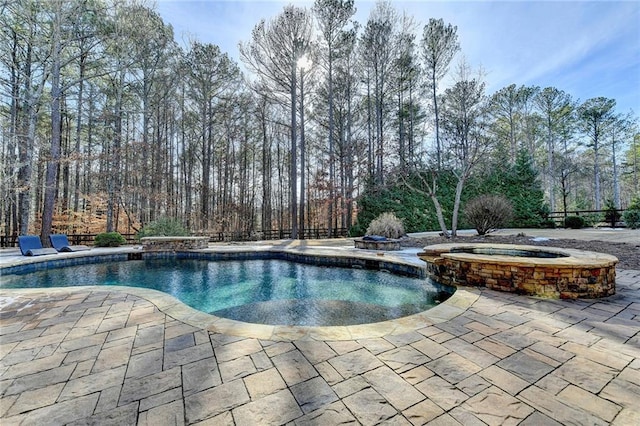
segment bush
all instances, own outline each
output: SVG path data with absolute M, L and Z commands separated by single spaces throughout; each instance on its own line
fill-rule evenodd
M 612 228 L 615 228 L 617 222 L 620 220 L 621 216 L 620 212 L 616 208 L 614 202 L 611 200 L 607 200 L 605 208 L 605 220 L 610 224 Z
M 108 233 L 103 233 L 96 235 L 94 245 L 98 247 L 117 247 L 123 244 L 126 244 L 126 240 L 120 233 L 116 232 L 106 232 Z
M 475 228 L 479 235 L 484 235 L 492 230 L 505 226 L 511 219 L 513 210 L 510 201 L 505 197 L 501 195 L 482 195 L 468 202 L 464 210 L 464 216 L 468 223 Z
M 600 213 L 586 213 L 580 216 L 584 221 L 584 223 L 583 227 L 589 227 L 594 226 L 604 221 L 604 215 Z
M 627 227 L 632 229 L 636 229 L 640 228 L 640 209 L 636 209 L 638 210 L 626 210 L 623 214 L 623 219 Z
M 565 228 L 578 229 L 582 229 L 585 225 L 585 219 L 580 216 L 569 216 L 565 218 L 564 224 Z
M 405 235 L 404 227 L 402 221 L 396 217 L 395 213 L 387 212 L 382 214 L 372 221 L 367 229 L 366 234 L 369 235 L 378 235 L 394 239 L 399 238 Z
M 622 216 L 624 221 L 627 227 L 632 229 L 636 229 L 640 228 L 640 196 L 633 199 L 627 210 L 626 209 Z
M 137 233 L 136 237 L 139 239 L 143 237 L 158 236 L 189 236 L 190 232 L 177 220 L 166 217 L 162 217 L 146 225 Z

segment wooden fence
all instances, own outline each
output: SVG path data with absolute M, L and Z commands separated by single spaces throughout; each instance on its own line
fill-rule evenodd
M 284 228 L 283 230 L 263 230 L 250 233 L 244 232 L 220 232 L 204 235 L 209 237 L 210 242 L 250 241 L 289 239 L 292 231 Z M 331 236 L 327 228 L 304 229 L 304 239 L 342 238 L 348 235 L 348 228 L 338 228 L 332 229 Z M 82 244 L 89 245 L 93 245 L 96 234 L 67 234 L 70 245 L 78 245 Z M 17 247 L 17 236 L 0 235 L 0 247 Z M 127 233 L 122 235 L 129 245 L 137 243 L 136 234 Z
M 246 232 L 219 232 L 208 235 L 211 242 L 249 241 L 272 240 L 286 239 L 290 237 L 291 233 L 291 229 L 283 229 L 281 230 L 263 230 L 250 233 Z M 313 228 L 304 230 L 304 239 L 342 238 L 348 235 L 348 228 L 337 228 L 333 229 L 330 236 L 328 228 Z M 566 216 L 579 216 L 587 218 L 593 218 L 598 222 L 603 222 L 605 217 L 606 210 L 571 210 L 566 212 Z M 68 234 L 70 244 L 76 245 L 81 244 L 92 245 L 94 241 L 96 234 Z M 17 236 L 0 235 L 0 247 L 17 247 Z M 549 214 L 549 219 L 554 222 L 556 226 L 561 227 L 564 225 L 565 211 L 556 211 Z M 129 244 L 133 244 L 137 243 L 136 234 L 121 234 Z M 621 209 L 617 211 L 622 214 L 625 209 Z
M 548 216 L 550 220 L 554 222 L 557 227 L 563 227 L 565 217 L 572 216 L 580 216 L 586 219 L 592 219 L 597 222 L 604 222 L 605 218 L 606 210 L 567 210 L 565 215 L 565 211 L 559 211 L 551 212 Z M 624 209 L 620 209 L 616 211 L 622 216 Z

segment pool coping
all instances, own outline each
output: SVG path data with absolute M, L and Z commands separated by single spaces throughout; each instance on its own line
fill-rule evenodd
M 40 289 L 0 289 L 3 296 L 12 296 L 42 294 L 54 294 L 85 291 L 121 291 L 144 299 L 154 304 L 159 310 L 173 318 L 195 327 L 235 336 L 277 341 L 288 341 L 304 339 L 321 340 L 351 340 L 375 338 L 408 332 L 416 329 L 447 321 L 461 314 L 479 298 L 480 291 L 476 289 L 458 287 L 453 295 L 444 302 L 426 311 L 397 319 L 374 323 L 343 326 L 296 326 L 255 324 L 226 319 L 202 312 L 188 306 L 176 298 L 160 291 L 135 287 L 121 286 L 75 286 Z M 411 254 L 394 252 L 382 252 L 331 247 L 296 247 L 254 246 L 241 245 L 237 246 L 218 246 L 200 250 L 181 252 L 201 256 L 214 254 L 263 253 L 272 255 L 280 253 L 302 256 L 359 259 L 363 261 L 376 261 L 385 264 L 403 265 L 415 268 L 424 268 L 423 263 L 415 254 L 410 258 Z M 71 265 L 89 257 L 101 257 L 110 261 L 112 256 L 145 255 L 138 247 L 123 247 L 114 249 L 93 249 L 89 251 L 43 256 L 35 258 L 19 258 L 12 261 L 0 263 L 0 274 L 3 271 L 33 267 L 34 270 L 46 268 L 47 262 L 54 260 Z M 157 257 L 159 252 L 154 252 L 152 257 Z

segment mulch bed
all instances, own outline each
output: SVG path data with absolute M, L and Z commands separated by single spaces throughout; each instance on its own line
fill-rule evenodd
M 421 247 L 434 244 L 451 243 L 484 243 L 515 244 L 567 248 L 606 253 L 617 257 L 619 260 L 617 267 L 621 269 L 627 269 L 640 270 L 640 242 L 637 244 L 565 239 L 534 240 L 533 237 L 520 234 L 516 235 L 493 235 L 489 234 L 484 236 L 459 236 L 454 239 L 447 239 L 443 237 L 411 238 L 405 239 L 402 244 L 403 247 Z

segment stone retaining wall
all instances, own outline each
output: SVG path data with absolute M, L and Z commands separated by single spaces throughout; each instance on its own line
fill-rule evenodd
M 473 246 L 457 244 L 444 244 L 426 247 L 418 256 L 427 263 L 427 273 L 433 279 L 443 284 L 455 286 L 460 285 L 488 287 L 495 290 L 553 298 L 595 298 L 609 296 L 615 294 L 615 266 L 618 261 L 614 256 L 584 251 L 531 246 L 477 244 Z M 553 258 L 510 256 L 504 254 L 494 255 L 485 253 L 479 254 L 469 252 L 478 247 L 486 251 L 489 247 L 507 250 L 547 253 L 557 253 L 562 256 Z M 454 252 L 463 247 L 471 250 Z
M 354 239 L 354 246 L 359 249 L 378 250 L 393 251 L 401 249 L 400 241 L 391 239 L 380 241 L 368 240 L 358 239 Z
M 168 237 L 143 237 L 141 240 L 143 246 L 143 250 L 148 251 L 183 251 L 203 249 L 208 247 L 209 238 L 203 236 L 187 237 L 172 236 Z

